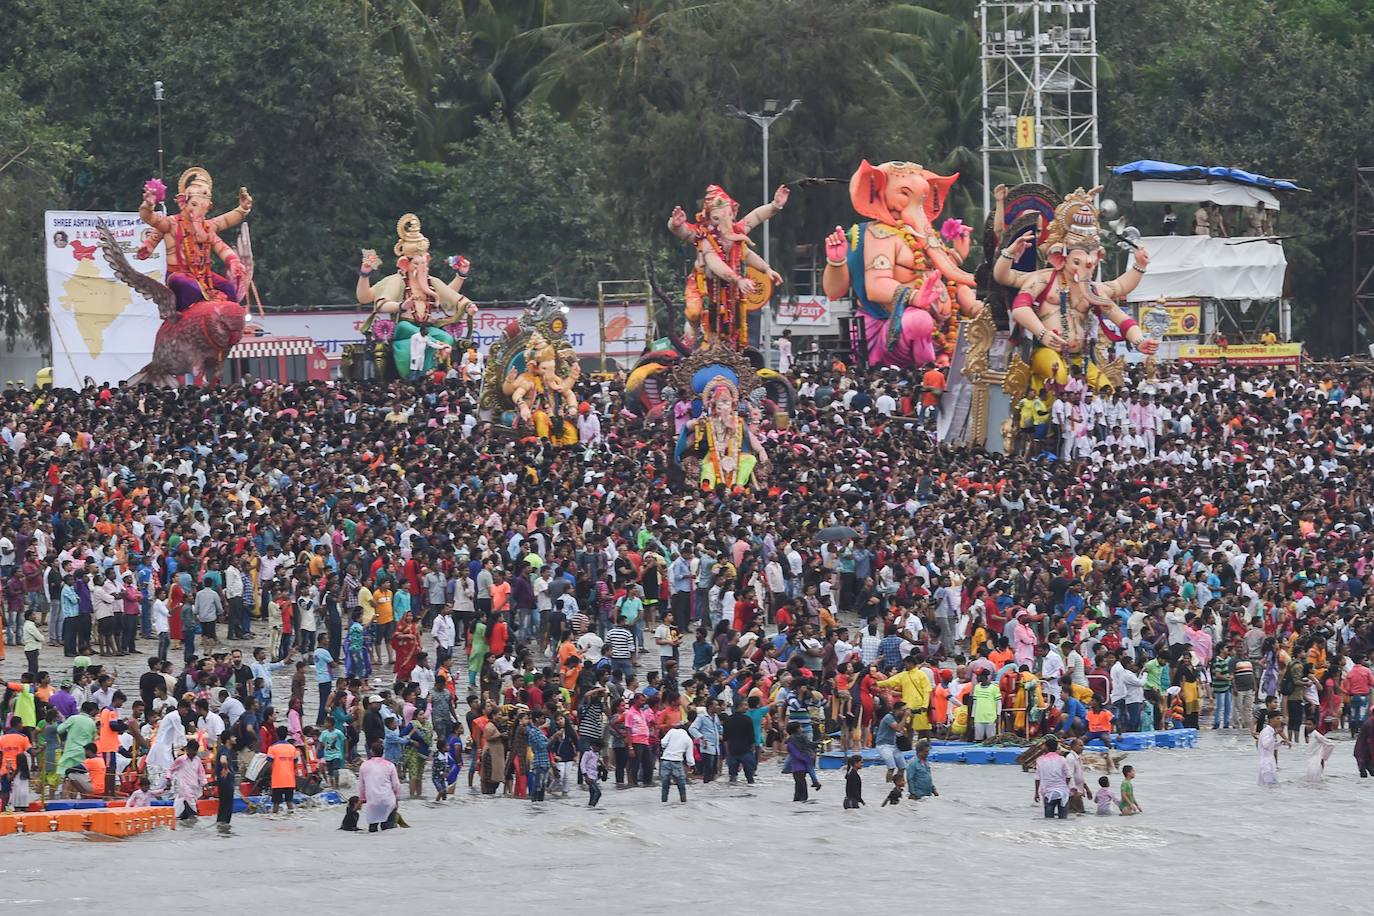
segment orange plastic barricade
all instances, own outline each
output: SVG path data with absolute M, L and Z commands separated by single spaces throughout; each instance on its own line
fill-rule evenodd
M 8 815 L 0 815 L 0 836 L 7 836 L 15 833 L 17 829 L 16 817 Z
M 78 810 L 66 812 L 57 812 L 52 814 L 54 829 L 59 832 L 82 832 L 88 829 L 90 824 L 90 810 Z
M 18 816 L 23 833 L 39 833 L 54 832 L 56 828 L 56 822 L 52 814 L 44 812 L 35 814 L 26 814 Z

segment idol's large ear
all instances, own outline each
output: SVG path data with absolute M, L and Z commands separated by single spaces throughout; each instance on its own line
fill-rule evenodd
M 933 223 L 939 216 L 947 199 L 951 187 L 959 177 L 959 172 L 947 177 L 923 169 L 923 176 L 929 184 L 930 190 L 926 197 L 923 206 L 928 220 Z
M 864 160 L 851 178 L 850 186 L 851 202 L 856 212 L 866 218 L 888 223 L 893 222 L 893 216 L 885 202 L 885 192 L 888 176 L 883 169 Z

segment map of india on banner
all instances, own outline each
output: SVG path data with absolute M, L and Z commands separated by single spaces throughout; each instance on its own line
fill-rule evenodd
M 146 260 L 138 260 L 133 256 L 149 229 L 135 213 L 63 211 L 48 211 L 45 215 L 45 239 L 50 331 L 53 350 L 53 385 L 78 389 L 86 377 L 98 382 L 119 383 L 144 366 L 151 357 L 153 341 L 161 323 L 155 306 L 115 278 L 99 249 L 96 221 L 102 217 L 135 269 L 164 282 L 167 263 L 162 245 Z

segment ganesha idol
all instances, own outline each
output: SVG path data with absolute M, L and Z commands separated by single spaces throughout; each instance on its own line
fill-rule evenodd
M 127 380 L 131 384 L 142 382 L 172 385 L 187 374 L 212 383 L 219 379 L 226 353 L 242 338 L 247 309 L 241 304 L 252 284 L 253 262 L 248 226 L 244 223 L 233 249 L 218 234 L 243 223 L 253 206 L 246 188 L 239 188 L 237 207 L 218 216 L 209 216 L 213 203 L 213 181 L 209 172 L 199 166 L 186 169 L 179 178 L 175 200 L 179 211 L 170 216 L 156 210 L 167 190 L 159 179 L 146 181 L 139 216 L 150 227 L 134 257 L 146 260 L 160 243 L 165 246 L 168 269 L 166 285 L 134 269 L 103 221 L 97 223 L 102 253 L 117 278 L 156 305 L 162 322 L 154 341 L 151 361 Z M 214 257 L 220 258 L 228 277 L 212 270 Z
M 1081 367 L 1087 384 L 1096 390 L 1120 382 L 1121 363 L 1106 363 L 1108 344 L 1123 340 L 1145 354 L 1155 353 L 1159 342 L 1147 334 L 1117 303 L 1137 287 L 1147 268 L 1150 255 L 1142 248 L 1136 248 L 1131 266 L 1114 280 L 1100 283 L 1092 280 L 1104 252 L 1099 236 L 1098 213 L 1094 201 L 1101 188 L 1085 191 L 1079 188 L 1055 207 L 1054 217 L 1039 235 L 1039 251 L 1048 266 L 1041 269 L 1021 270 L 1012 265 L 1025 263 L 1025 256 L 1036 240 L 1035 233 L 1023 234 L 998 252 L 991 273 L 994 282 L 1015 289 L 1010 315 L 1030 356 L 1028 363 L 1017 357 L 1008 371 L 1007 391 L 1015 398 L 1029 390 L 1053 396 L 1055 387 L 1067 384 L 1071 366 Z
M 381 258 L 372 250 L 364 250 L 356 288 L 357 302 L 374 307 L 364 326 L 364 332 L 375 340 L 389 341 L 395 365 L 402 378 L 412 378 L 433 369 L 438 358 L 451 359 L 455 339 L 444 327 L 462 317 L 470 321 L 477 311 L 475 304 L 460 293 L 470 266 L 466 258 L 458 257 L 451 260 L 456 273 L 452 281 L 445 284 L 430 274 L 431 259 L 429 239 L 421 232 L 421 222 L 415 214 L 406 213 L 397 222 L 397 241 L 393 247 L 398 271 L 374 283 L 371 276 L 381 264 Z
M 512 428 L 527 430 L 559 447 L 574 444 L 579 440 L 575 423 L 579 405 L 574 389 L 581 373 L 578 356 L 565 336 L 567 325 L 566 308 L 557 299 L 541 295 L 528 302 L 522 317 L 508 325 L 502 338 L 492 344 L 484 372 L 480 406 Z
M 674 457 L 688 479 L 705 490 L 726 489 L 761 489 L 769 467 L 769 459 L 759 434 L 757 410 L 750 400 L 750 395 L 759 385 L 758 377 L 749 361 L 736 352 L 718 346 L 698 350 L 674 369 L 674 380 L 679 391 L 690 393 L 688 401 L 679 402 L 687 418 L 680 425 Z
M 948 365 L 956 342 L 958 317 L 975 317 L 983 306 L 974 296 L 975 278 L 960 267 L 969 250 L 969 231 L 959 220 L 947 220 L 939 233 L 933 226 L 958 175 L 940 176 L 914 163 L 896 161 L 874 166 L 865 160 L 850 179 L 850 196 L 853 207 L 865 220 L 845 232 L 840 226 L 826 239 L 826 266 L 822 281 L 826 296 L 837 300 L 850 291 L 863 318 L 870 364 L 899 366 Z

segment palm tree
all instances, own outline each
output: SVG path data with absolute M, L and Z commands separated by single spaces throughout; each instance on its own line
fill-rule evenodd
M 568 79 L 583 65 L 605 66 L 614 61 L 618 72 L 637 75 L 654 49 L 656 36 L 679 20 L 688 17 L 703 17 L 728 8 L 729 4 L 720 0 L 632 0 L 623 3 L 612 0 L 561 0 L 554 21 L 530 31 L 528 35 L 556 51 L 547 61 L 542 74 L 541 93 L 551 97 L 561 95 L 571 103 L 576 102 L 576 91 Z

